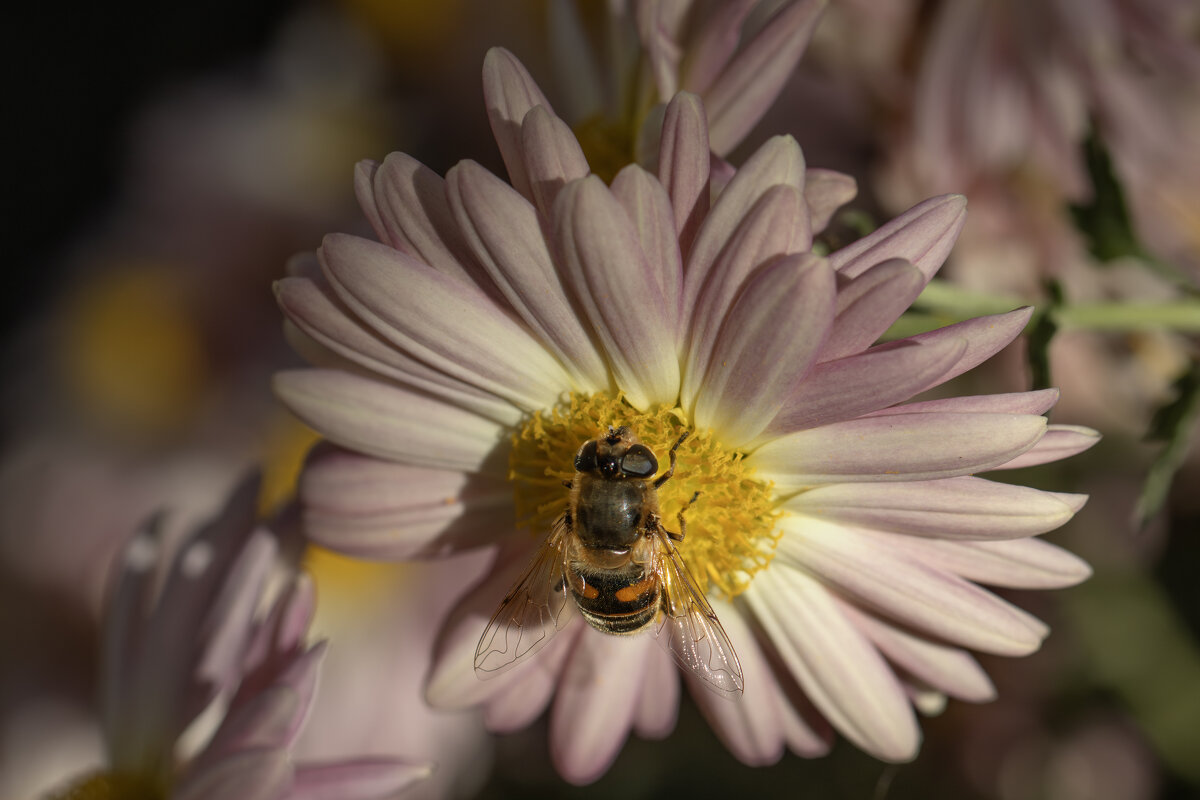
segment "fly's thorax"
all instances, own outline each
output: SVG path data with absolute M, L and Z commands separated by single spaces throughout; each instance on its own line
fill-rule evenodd
M 645 532 L 645 526 L 650 515 L 657 513 L 656 491 L 647 480 L 624 478 L 609 479 L 585 473 L 577 473 L 571 492 L 571 522 L 575 535 L 588 547 L 618 549 L 631 547 Z

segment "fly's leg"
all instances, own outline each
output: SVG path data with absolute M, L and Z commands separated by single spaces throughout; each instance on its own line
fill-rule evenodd
M 677 517 L 680 529 L 678 533 L 672 532 L 664 528 L 663 531 L 672 541 L 683 541 L 686 531 L 686 525 L 684 513 L 696 500 L 700 496 L 700 492 L 696 491 L 683 509 L 678 513 Z
M 665 473 L 655 480 L 654 485 L 655 489 L 661 488 L 673 475 L 675 470 L 677 457 L 676 452 L 679 447 L 690 435 L 690 431 L 684 431 L 672 446 L 669 452 L 669 457 L 670 465 L 668 469 Z

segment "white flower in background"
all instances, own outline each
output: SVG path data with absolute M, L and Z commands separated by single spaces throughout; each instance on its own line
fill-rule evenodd
M 710 600 L 741 660 L 745 692 L 734 701 L 699 688 L 694 697 L 722 740 L 746 764 L 768 764 L 789 750 L 811 757 L 828 751 L 833 728 L 879 759 L 912 759 L 921 739 L 914 710 L 937 711 L 948 697 L 987 701 L 994 689 L 969 651 L 1023 656 L 1039 648 L 1047 626 L 979 585 L 1038 588 L 1072 585 L 1090 572 L 1080 559 L 1034 537 L 1068 521 L 1085 498 L 985 480 L 976 473 L 1061 459 L 1096 442 L 1093 430 L 1046 424 L 1055 390 L 906 402 L 980 363 L 1014 340 L 1029 319 L 1029 309 L 968 321 L 903 340 L 874 344 L 941 266 L 963 222 L 966 204 L 958 195 L 928 199 L 860 241 L 824 257 L 812 252 L 813 237 L 847 198 L 843 181 L 812 180 L 799 147 L 787 136 L 766 141 L 729 179 L 712 180 L 705 108 L 695 95 L 680 92 L 665 109 L 656 173 L 628 165 L 608 185 L 590 172 L 579 145 L 512 54 L 492 50 L 485 62 L 484 94 L 512 186 L 467 160 L 440 177 L 403 153 L 359 165 L 358 195 L 380 241 L 335 234 L 276 288 L 294 344 L 318 367 L 279 373 L 275 390 L 296 414 L 338 446 L 313 456 L 300 486 L 307 532 L 316 542 L 351 555 L 384 559 L 426 558 L 482 546 L 498 548 L 495 567 L 450 616 L 427 687 L 431 702 L 447 708 L 481 707 L 492 730 L 518 730 L 550 708 L 551 756 L 566 779 L 583 784 L 605 772 L 629 732 L 662 737 L 675 725 L 679 673 L 651 636 L 610 637 L 575 619 L 529 662 L 485 682 L 473 670 L 475 648 L 486 622 L 565 506 L 576 450 L 611 426 L 628 425 L 661 460 L 684 431 L 676 475 L 659 490 L 663 520 L 672 520 L 698 490 L 678 551 Z

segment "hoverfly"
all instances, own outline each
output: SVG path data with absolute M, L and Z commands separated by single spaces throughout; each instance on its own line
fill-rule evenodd
M 739 660 L 713 609 L 695 583 L 673 542 L 683 540 L 686 530 L 683 510 L 678 515 L 679 533 L 671 532 L 661 525 L 657 490 L 674 475 L 677 450 L 689 433 L 682 434 L 669 451 L 670 467 L 659 477 L 657 457 L 626 427 L 610 427 L 606 435 L 584 442 L 574 459 L 575 475 L 569 484 L 569 502 L 530 564 L 490 620 L 477 647 L 474 664 L 478 676 L 485 678 L 503 672 L 535 653 L 570 620 L 573 604 L 591 626 L 606 634 L 627 635 L 653 627 L 656 637 L 679 665 L 705 681 L 710 688 L 729 697 L 742 693 L 743 678 Z

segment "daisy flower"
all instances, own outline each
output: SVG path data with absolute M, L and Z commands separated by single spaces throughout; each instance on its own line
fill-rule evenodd
M 158 516 L 128 542 L 115 570 L 115 586 L 106 608 L 101 665 L 101 721 L 107 763 L 54 796 L 64 800 L 238 797 L 248 800 L 315 800 L 332 797 L 348 800 L 387 797 L 428 774 L 428 767 L 407 765 L 386 759 L 297 764 L 289 752 L 309 713 L 325 644 L 306 645 L 305 636 L 315 605 L 311 582 L 302 574 L 293 577 L 260 614 L 278 550 L 276 535 L 254 523 L 259 481 L 244 481 L 217 518 L 188 537 L 168 561 Z
M 693 93 L 676 94 L 665 112 L 656 174 L 630 164 L 608 185 L 590 172 L 577 142 L 512 55 L 494 50 L 484 62 L 488 107 L 512 185 L 467 160 L 440 177 L 403 153 L 358 167 L 359 197 L 380 241 L 335 234 L 276 287 L 292 341 L 316 366 L 277 374 L 276 392 L 295 413 L 334 444 L 314 453 L 300 481 L 305 523 L 312 540 L 346 554 L 377 559 L 428 558 L 477 547 L 496 548 L 495 566 L 449 615 L 426 688 L 429 701 L 446 708 L 481 707 L 492 731 L 521 729 L 549 707 L 551 755 L 562 776 L 582 784 L 603 774 L 630 731 L 664 737 L 675 724 L 680 674 L 652 636 L 600 634 L 576 616 L 534 657 L 490 680 L 479 680 L 473 665 L 481 631 L 566 506 L 577 449 L 612 426 L 629 426 L 660 460 L 685 431 L 674 476 L 658 492 L 663 520 L 673 520 L 695 495 L 678 551 L 719 618 L 741 662 L 745 691 L 732 700 L 700 687 L 692 694 L 718 735 L 747 764 L 774 763 L 786 749 L 810 757 L 827 752 L 834 729 L 881 760 L 911 760 L 921 740 L 914 710 L 937 711 L 948 698 L 987 701 L 994 688 L 969 651 L 1025 656 L 1038 648 L 1048 628 L 983 587 L 1065 587 L 1088 576 L 1083 561 L 1035 537 L 1068 521 L 1085 498 L 988 481 L 979 472 L 1057 460 L 1094 444 L 1092 430 L 1046 423 L 1056 391 L 905 401 L 979 364 L 1016 338 L 1029 318 L 1029 309 L 968 321 L 910 338 L 875 344 L 943 263 L 965 218 L 965 201 L 957 195 L 926 200 L 872 234 L 826 257 L 813 252 L 813 239 L 845 196 L 810 180 L 801 150 L 789 136 L 768 140 L 727 180 L 713 186 L 704 105 Z

